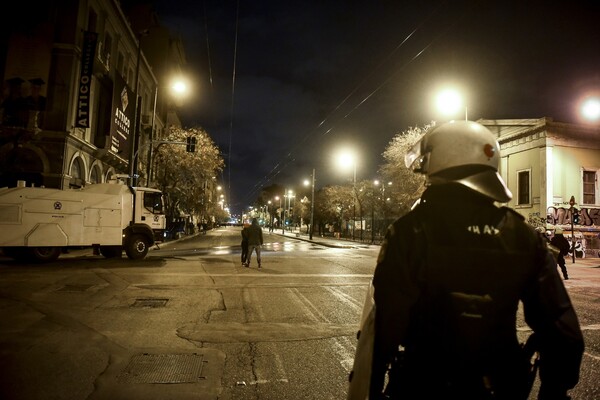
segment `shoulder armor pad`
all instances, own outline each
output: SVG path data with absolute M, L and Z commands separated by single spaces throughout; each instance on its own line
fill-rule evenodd
M 524 221 L 525 219 L 526 218 L 515 210 L 509 207 L 504 206 L 500 208 L 503 210 L 509 212 L 518 217 L 519 219 Z

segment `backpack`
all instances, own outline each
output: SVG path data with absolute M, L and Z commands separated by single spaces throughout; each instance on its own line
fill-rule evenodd
M 420 261 L 413 272 L 421 293 L 411 315 L 405 349 L 397 358 L 396 364 L 390 373 L 390 383 L 385 391 L 393 399 L 395 391 L 408 398 L 423 396 L 423 386 L 428 391 L 426 397 L 444 398 L 485 399 L 505 398 L 526 399 L 529 393 L 531 365 L 519 344 L 514 342 L 514 317 L 524 278 L 516 275 L 520 271 L 515 267 L 526 261 L 522 253 L 508 251 L 498 236 L 476 237 L 473 242 L 463 243 L 461 238 L 442 234 L 450 230 L 443 218 L 432 220 L 431 216 L 440 214 L 425 212 L 427 205 L 421 204 L 415 209 L 419 223 L 414 227 L 415 241 Z M 506 211 L 497 228 L 501 229 L 513 217 Z

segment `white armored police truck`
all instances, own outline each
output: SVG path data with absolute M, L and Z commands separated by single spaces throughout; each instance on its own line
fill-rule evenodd
M 151 246 L 163 240 L 166 222 L 162 192 L 155 189 L 128 186 L 119 181 L 88 185 L 81 189 L 70 189 L 66 190 L 35 187 L 27 187 L 25 181 L 19 181 L 16 187 L 0 188 L 0 248 L 5 255 L 12 258 L 42 262 L 48 262 L 56 260 L 62 252 L 69 248 L 93 247 L 95 254 L 99 253 L 108 258 L 121 256 L 123 248 L 130 259 L 143 259 Z

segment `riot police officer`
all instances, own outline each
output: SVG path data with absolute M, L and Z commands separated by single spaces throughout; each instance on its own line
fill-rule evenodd
M 407 167 L 427 176 L 427 187 L 417 206 L 390 226 L 380 252 L 363 315 L 348 398 L 354 400 L 393 398 L 527 399 L 533 382 L 531 361 L 517 338 L 516 324 L 518 305 L 522 302 L 526 322 L 534 333 L 541 381 L 540 399 L 568 398 L 567 392 L 577 384 L 584 345 L 578 320 L 545 239 L 512 210 L 495 204 L 508 202 L 512 195 L 499 174 L 500 150 L 494 134 L 481 124 L 469 121 L 453 121 L 430 129 L 405 157 Z

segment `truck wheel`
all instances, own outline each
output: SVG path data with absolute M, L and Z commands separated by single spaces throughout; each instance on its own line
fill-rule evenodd
M 32 247 L 28 249 L 28 254 L 31 259 L 38 262 L 50 262 L 55 261 L 59 256 L 62 250 L 58 247 Z
M 112 258 L 121 257 L 122 253 L 122 246 L 100 246 L 99 250 L 101 255 L 102 255 L 106 258 Z
M 142 235 L 137 234 L 131 236 L 127 243 L 126 248 L 126 253 L 129 258 L 135 260 L 144 258 L 147 254 L 149 249 L 148 245 L 148 241 L 146 237 Z

